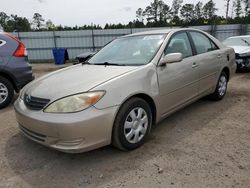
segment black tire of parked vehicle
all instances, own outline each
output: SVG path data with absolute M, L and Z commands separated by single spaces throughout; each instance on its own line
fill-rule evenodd
M 136 149 L 137 148 L 144 144 L 150 133 L 152 124 L 152 112 L 150 107 L 148 103 L 144 100 L 140 98 L 135 97 L 130 99 L 124 103 L 118 112 L 114 123 L 112 135 L 112 145 L 117 148 L 124 151 Z M 148 118 L 148 124 L 146 132 L 144 136 L 140 141 L 136 143 L 131 144 L 133 143 L 128 142 L 125 136 L 124 129 L 126 119 L 131 111 L 132 110 L 136 108 L 140 108 L 144 110 L 145 111 Z
M 7 79 L 1 76 L 0 77 L 0 83 L 1 83 L 7 88 L 8 92 L 8 94 L 6 100 L 4 102 L 0 103 L 0 109 L 1 109 L 7 106 L 11 103 L 14 96 L 14 89 L 12 83 Z
M 212 100 L 217 101 L 221 100 L 225 97 L 227 90 L 228 79 L 228 75 L 223 71 L 220 76 L 217 84 L 216 89 L 213 94 L 209 95 L 208 98 Z M 226 89 L 223 95 L 220 94 L 219 87 L 220 87 L 219 84 L 222 77 L 225 77 L 226 81 Z

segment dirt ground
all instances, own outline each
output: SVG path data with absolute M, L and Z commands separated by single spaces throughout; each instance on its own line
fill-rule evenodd
M 55 151 L 35 143 L 27 139 L 21 135 L 18 129 L 13 109 L 13 105 L 0 111 L 0 187 L 121 187 L 241 187 L 250 188 L 250 73 L 242 73 L 236 75 L 230 82 L 227 95 L 223 101 L 217 102 L 213 102 L 203 99 L 172 115 L 153 128 L 151 136 L 147 143 L 139 149 L 129 152 L 121 152 L 109 146 L 86 153 L 78 154 L 67 154 Z

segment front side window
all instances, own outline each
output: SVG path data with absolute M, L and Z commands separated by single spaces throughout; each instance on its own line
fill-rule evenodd
M 170 41 L 167 47 L 164 52 L 165 54 L 165 55 L 173 53 L 182 53 L 183 57 L 184 58 L 192 56 L 192 50 L 190 42 L 188 37 L 186 33 L 184 32 L 177 34 L 173 36 L 170 40 Z
M 201 54 L 211 51 L 218 49 L 216 45 L 207 37 L 203 34 L 198 32 L 190 32 L 190 34 L 193 40 L 197 53 L 197 54 Z
M 136 36 L 120 38 L 113 41 L 101 50 L 89 60 L 90 65 L 91 64 L 95 64 L 110 63 L 120 65 L 143 65 L 149 63 L 153 58 L 156 54 L 164 40 L 165 36 L 166 35 L 144 35 L 142 36 Z

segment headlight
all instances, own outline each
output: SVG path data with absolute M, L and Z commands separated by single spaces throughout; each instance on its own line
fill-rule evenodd
M 20 99 L 24 100 L 24 96 L 25 92 L 24 93 L 25 88 L 21 89 L 21 90 L 19 94 Z
M 47 107 L 44 110 L 44 112 L 49 113 L 72 113 L 81 111 L 95 104 L 104 96 L 105 92 L 103 91 L 98 91 L 96 92 L 91 92 L 79 94 L 74 95 L 63 98 L 56 101 L 52 103 Z
M 24 95 L 23 88 L 19 93 L 19 98 L 23 100 L 24 99 Z

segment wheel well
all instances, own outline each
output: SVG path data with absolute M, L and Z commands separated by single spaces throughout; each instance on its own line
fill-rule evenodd
M 11 76 L 3 72 L 0 72 L 0 76 L 1 76 L 5 78 L 10 81 L 14 88 L 17 93 L 18 90 L 14 82 L 14 81 Z
M 157 112 L 156 110 L 156 106 L 154 100 L 149 96 L 145 94 L 137 94 L 135 95 L 134 95 L 128 99 L 128 100 L 135 97 L 140 98 L 144 100 L 149 104 L 152 111 L 152 124 L 155 124 L 156 122 L 156 112 Z
M 224 71 L 227 76 L 228 80 L 230 79 L 230 72 L 228 67 L 225 67 L 222 71 L 223 73 Z

